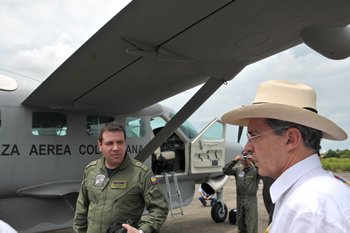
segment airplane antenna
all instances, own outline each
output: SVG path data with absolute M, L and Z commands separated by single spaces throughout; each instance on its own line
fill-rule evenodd
M 23 75 L 10 71 L 2 68 L 0 68 L 0 70 L 1 70 L 14 74 L 27 78 L 37 81 L 42 82 L 44 81 L 37 79 Z

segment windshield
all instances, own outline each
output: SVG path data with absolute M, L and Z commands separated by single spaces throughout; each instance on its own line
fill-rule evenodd
M 190 139 L 191 139 L 195 138 L 198 134 L 198 132 L 190 122 L 186 121 L 180 126 L 180 130 Z M 169 115 L 170 119 L 172 119 L 177 112 L 176 111 L 172 111 Z

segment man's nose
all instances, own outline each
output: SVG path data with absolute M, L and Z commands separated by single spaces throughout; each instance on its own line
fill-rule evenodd
M 244 151 L 248 153 L 252 153 L 254 149 L 250 142 L 248 140 L 244 148 Z
M 113 146 L 113 150 L 119 150 L 119 148 L 118 143 L 114 143 Z

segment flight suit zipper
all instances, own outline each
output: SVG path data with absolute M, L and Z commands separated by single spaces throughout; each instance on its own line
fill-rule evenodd
M 111 178 L 108 178 L 106 183 L 102 190 L 102 195 L 104 192 L 105 191 L 103 190 L 107 188 L 107 190 L 105 192 L 104 199 L 103 197 L 102 204 L 103 202 L 102 212 L 100 216 L 101 216 L 100 219 L 100 226 L 103 224 L 101 224 L 103 221 L 105 211 L 106 199 L 107 199 L 109 190 L 108 190 L 107 186 L 108 187 L 110 179 Z M 105 229 L 101 229 L 100 228 L 101 232 L 107 230 Z

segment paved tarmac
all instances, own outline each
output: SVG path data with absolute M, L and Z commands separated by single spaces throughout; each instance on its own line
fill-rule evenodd
M 170 211 L 167 219 L 160 232 L 161 233 L 187 233 L 198 232 L 209 233 L 213 232 L 224 233 L 237 233 L 237 226 L 230 223 L 227 215 L 227 219 L 221 223 L 214 222 L 211 217 L 211 207 L 209 202 L 207 206 L 203 206 L 198 199 L 199 194 L 198 191 L 199 185 L 196 185 L 196 191 L 193 200 L 190 205 L 184 207 L 184 215 L 178 215 L 171 217 Z M 236 189 L 235 178 L 231 176 L 229 180 L 224 187 L 224 201 L 227 206 L 229 211 L 232 209 L 236 208 Z M 263 201 L 262 194 L 262 190 L 260 187 L 257 193 L 258 201 L 258 232 L 264 232 L 268 225 L 268 216 Z M 73 229 L 66 229 L 64 230 L 55 231 L 49 233 L 74 233 Z M 349 180 L 350 180 L 350 173 L 336 173 Z M 179 209 L 175 209 L 174 213 L 179 212 Z

